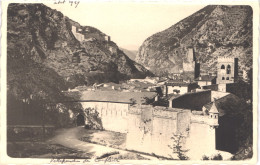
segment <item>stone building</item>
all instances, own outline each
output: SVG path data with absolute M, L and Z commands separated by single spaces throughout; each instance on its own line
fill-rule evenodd
M 221 58 L 218 58 L 217 71 L 217 84 L 225 84 L 232 83 L 236 82 L 236 81 L 238 77 L 238 58 L 223 57 L 219 57 Z
M 200 75 L 200 65 L 201 64 L 197 63 L 195 55 L 195 50 L 192 48 L 188 48 L 186 55 L 186 59 L 184 60 L 183 61 L 183 70 L 184 74 L 186 74 L 190 73 L 192 75 L 191 79 L 195 79 L 196 78 Z
M 82 29 L 79 28 L 75 26 L 72 26 L 72 30 L 71 30 L 76 39 L 81 42 L 84 41 L 85 37 L 83 34 L 82 34 L 78 32 L 82 32 Z

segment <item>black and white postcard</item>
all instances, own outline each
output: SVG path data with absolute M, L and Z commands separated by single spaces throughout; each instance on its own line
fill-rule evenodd
M 258 69 L 259 5 L 257 1 L 162 1 L 85 1 L 81 0 L 15 1 L 2 0 L 1 53 L 1 164 L 144 164 L 209 164 L 257 164 L 257 145 Z

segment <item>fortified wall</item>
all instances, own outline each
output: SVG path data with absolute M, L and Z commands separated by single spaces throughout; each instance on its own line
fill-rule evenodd
M 182 143 L 183 149 L 189 149 L 187 155 L 194 155 L 198 154 L 200 158 L 200 156 L 208 152 L 211 152 L 215 150 L 215 132 L 214 127 L 210 126 L 216 124 L 217 119 L 210 118 L 210 115 L 197 114 L 193 114 L 191 110 L 183 109 L 162 107 L 158 106 L 154 107 L 149 105 L 140 105 L 142 106 L 130 107 L 128 114 L 128 126 L 126 142 L 126 149 L 133 150 L 146 153 L 155 154 L 160 156 L 169 157 L 170 154 L 177 159 L 176 155 L 172 154 L 172 149 L 168 146 L 174 143 L 171 138 L 179 135 L 184 136 Z
M 127 117 L 128 119 L 127 113 L 129 108 L 129 104 L 125 103 L 108 102 L 96 101 L 92 101 L 88 102 L 81 102 L 82 106 L 84 109 L 89 108 L 95 109 L 98 113 L 98 114 L 101 119 L 103 128 L 106 130 L 124 133 L 128 132 L 127 131 Z

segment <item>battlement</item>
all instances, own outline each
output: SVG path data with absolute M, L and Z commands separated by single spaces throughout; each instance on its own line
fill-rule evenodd
M 218 63 L 222 63 L 225 62 L 223 63 L 230 62 L 234 63 L 235 62 L 235 58 L 231 57 L 218 57 L 218 61 L 217 59 Z

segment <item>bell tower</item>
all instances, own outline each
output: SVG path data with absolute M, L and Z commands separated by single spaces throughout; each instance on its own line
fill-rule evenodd
M 218 59 L 217 70 L 218 71 L 217 76 L 217 84 L 222 84 L 233 83 L 237 80 L 238 74 L 238 58 L 223 57 L 219 57 Z

